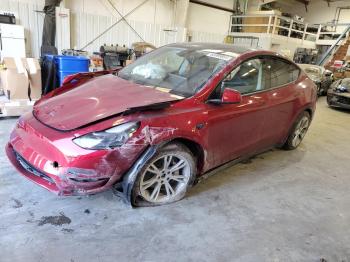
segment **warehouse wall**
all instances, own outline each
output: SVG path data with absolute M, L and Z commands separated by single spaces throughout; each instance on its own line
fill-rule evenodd
M 157 46 L 161 46 L 169 43 L 183 41 L 185 40 L 185 31 L 183 27 L 175 27 L 175 7 L 174 2 L 167 0 L 149 0 L 127 17 L 128 21 L 141 37 L 141 38 L 123 21 L 121 22 L 88 46 L 86 50 L 91 52 L 98 51 L 100 46 L 104 44 L 116 44 L 129 46 L 134 42 L 145 40 L 152 43 Z M 77 48 L 82 48 L 93 39 L 119 20 L 120 16 L 106 0 L 93 1 L 89 0 L 66 1 L 66 7 L 71 9 L 72 17 L 72 47 Z M 125 15 L 145 0 L 111 0 L 119 12 Z
M 43 1 L 39 0 L 15 0 L 17 1 L 9 0 L 0 0 L 0 11 L 9 11 L 15 13 L 18 22 L 17 23 L 22 25 L 25 27 L 26 47 L 26 52 L 28 57 L 39 57 L 39 53 L 42 35 L 42 29 L 44 17 L 43 13 L 35 12 L 43 9 Z
M 222 42 L 228 30 L 230 13 L 190 3 L 188 4 L 188 10 L 183 11 L 179 6 L 183 2 L 189 1 L 178 0 L 177 4 L 172 0 L 149 0 L 148 2 L 129 17 L 131 20 L 138 21 L 148 24 L 154 23 L 159 27 L 151 30 L 159 30 L 159 28 L 177 28 L 182 34 L 184 28 L 187 28 L 192 41 Z M 68 1 L 67 8 L 69 8 L 74 12 L 79 12 L 91 14 L 98 14 L 104 16 L 116 15 L 106 0 L 101 0 L 94 3 L 88 0 L 75 0 L 73 1 Z M 124 15 L 143 0 L 112 0 Z M 232 9 L 233 0 L 205 0 L 207 2 L 226 7 Z M 175 37 L 173 33 L 169 32 L 163 37 L 172 39 L 174 38 L 178 39 L 182 37 L 179 33 Z M 157 45 L 161 42 L 155 38 L 152 42 Z M 98 9 L 99 11 L 93 12 Z
M 173 2 L 166 0 L 149 0 L 146 4 L 133 13 L 128 19 L 130 23 L 140 34 L 143 39 L 158 46 L 179 41 L 184 41 L 186 34 L 184 28 L 178 28 L 175 32 L 163 30 L 171 28 L 174 22 L 173 9 Z M 120 18 L 111 7 L 106 6 L 106 1 L 78 0 L 65 0 L 66 6 L 71 9 L 71 48 L 81 48 L 114 23 Z M 37 12 L 43 9 L 44 0 L 0 0 L 0 10 L 14 12 L 18 18 L 18 23 L 24 26 L 26 30 L 26 40 L 27 56 L 39 57 L 42 34 L 42 30 L 44 14 Z M 98 51 L 102 44 L 118 44 L 130 46 L 134 42 L 142 40 L 127 26 L 126 22 L 121 22 L 107 33 L 87 47 L 86 50 L 91 52 Z M 118 0 L 118 9 L 124 14 L 142 2 L 141 0 Z
M 152 43 L 156 46 L 161 46 L 169 43 L 185 41 L 185 29 L 180 27 L 173 31 L 164 31 L 169 27 L 166 25 L 149 23 L 131 20 L 128 20 L 129 24 L 137 31 L 141 38 L 125 23 L 123 21 L 104 34 L 95 41 L 91 42 L 97 36 L 107 28 L 119 20 L 113 17 L 80 13 L 73 13 L 71 21 L 72 25 L 72 40 L 71 38 L 72 47 L 79 49 L 83 48 L 87 43 L 91 43 L 84 49 L 91 52 L 98 51 L 100 46 L 104 44 L 110 45 L 111 44 L 116 44 L 130 46 L 133 42 L 144 41 Z
M 147 2 L 128 17 L 128 19 L 136 21 L 140 21 L 148 23 L 154 23 L 158 24 L 169 25 L 169 26 L 173 23 L 174 15 L 173 11 L 174 7 L 174 2 L 167 0 L 150 0 Z M 82 13 L 93 14 L 103 16 L 113 16 L 119 17 L 115 10 L 110 5 L 107 0 L 93 0 L 95 1 L 87 0 L 71 0 L 66 2 L 66 7 L 70 9 L 75 13 Z M 145 0 L 110 0 L 118 9 L 121 13 L 125 15 L 138 5 L 142 3 Z
M 228 31 L 231 13 L 207 7 L 192 3 L 190 3 L 189 8 L 187 20 L 187 27 L 191 36 L 192 34 L 192 41 L 222 42 L 224 38 Z M 233 7 L 233 0 L 225 0 L 209 1 L 205 1 L 216 5 L 232 9 Z
M 186 0 L 150 0 L 126 18 L 141 36 L 144 40 L 160 46 L 168 43 L 186 41 L 187 29 L 190 33 L 192 41 L 222 42 L 227 32 L 229 24 L 230 13 L 190 3 Z M 63 0 L 64 5 L 71 10 L 71 47 L 80 49 L 118 20 L 120 17 L 116 12 L 109 4 L 107 0 Z M 44 14 L 36 11 L 41 11 L 43 8 L 44 0 L 0 0 L 0 10 L 14 12 L 18 18 L 18 23 L 24 26 L 26 30 L 26 38 L 27 56 L 39 57 L 42 33 Z M 98 51 L 100 46 L 104 44 L 118 44 L 130 46 L 134 42 L 142 40 L 127 26 L 126 22 L 121 22 L 111 30 L 100 38 L 89 45 L 86 49 L 88 51 Z M 122 14 L 126 14 L 144 0 L 111 0 Z M 230 8 L 232 8 L 233 0 L 205 0 L 208 2 Z

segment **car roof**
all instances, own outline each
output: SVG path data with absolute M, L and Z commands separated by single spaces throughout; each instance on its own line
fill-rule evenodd
M 223 53 L 225 52 L 229 52 L 234 53 L 239 57 L 243 57 L 248 58 L 252 56 L 259 55 L 266 55 L 278 57 L 286 60 L 294 64 L 294 63 L 291 59 L 274 51 L 259 49 L 250 48 L 245 46 L 236 45 L 232 44 L 214 43 L 191 42 L 185 42 L 183 43 L 177 43 L 166 45 L 165 47 L 185 48 L 188 49 L 197 50 L 202 51 L 200 50 L 205 50 L 210 52 L 211 50 L 214 52 L 218 50 L 222 51 Z
M 235 45 L 231 44 L 213 43 L 189 42 L 191 43 L 177 43 L 166 45 L 169 47 L 175 47 L 191 49 L 195 50 L 212 49 L 212 50 L 219 49 L 223 51 L 229 52 L 233 52 L 238 54 L 242 54 L 251 51 L 257 51 L 256 49 L 248 48 L 244 46 Z

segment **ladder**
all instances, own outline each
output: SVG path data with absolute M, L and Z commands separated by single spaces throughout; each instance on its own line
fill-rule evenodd
M 350 33 L 350 23 L 343 32 L 337 39 L 335 43 L 331 46 L 321 58 L 317 64 L 317 65 L 322 66 L 327 62 L 329 57 L 334 53 L 335 54 L 341 46 L 342 45 L 339 45 L 342 40 L 347 34 L 349 31 Z

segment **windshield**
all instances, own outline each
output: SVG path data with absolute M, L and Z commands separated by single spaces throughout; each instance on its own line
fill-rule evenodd
M 224 67 L 230 60 L 235 58 L 237 54 L 230 52 L 219 50 L 179 47 L 171 47 L 167 46 L 158 49 L 140 58 L 119 72 L 118 76 L 124 79 L 140 84 L 152 87 L 159 87 L 168 92 L 186 97 L 191 96 L 198 92 L 211 76 Z

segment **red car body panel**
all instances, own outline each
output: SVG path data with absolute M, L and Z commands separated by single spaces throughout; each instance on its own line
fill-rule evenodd
M 282 87 L 243 96 L 241 103 L 217 105 L 206 103 L 209 96 L 225 75 L 244 60 L 261 55 L 276 55 L 275 53 L 264 51 L 249 51 L 240 55 L 210 79 L 198 93 L 189 98 L 181 99 L 154 89 L 129 82 L 112 75 L 108 75 L 95 78 L 84 75 L 82 79 L 77 78 L 75 83 L 69 82 L 59 90 L 54 91 L 36 104 L 32 113 L 26 114 L 20 118 L 12 134 L 6 149 L 8 157 L 22 175 L 51 191 L 61 195 L 89 194 L 106 190 L 122 179 L 123 175 L 129 170 L 144 151 L 151 145 L 155 145 L 176 139 L 188 141 L 198 146 L 198 176 L 214 168 L 231 160 L 249 155 L 253 155 L 273 146 L 283 144 L 292 125 L 301 112 L 307 110 L 313 113 L 315 109 L 316 89 L 312 81 L 302 71 L 297 81 Z M 122 147 L 106 150 L 86 150 L 73 143 L 72 139 L 89 133 L 106 129 L 130 121 L 139 121 L 142 125 Z M 129 108 L 170 101 L 171 105 L 163 109 L 155 110 L 137 111 L 126 115 L 121 113 Z M 45 179 L 25 169 L 20 161 L 24 161 L 31 167 L 50 179 Z
M 152 104 L 161 102 L 165 102 L 179 100 L 176 96 L 151 88 L 133 83 L 109 74 L 91 80 L 73 89 L 69 93 L 65 93 L 54 97 L 35 106 L 33 112 L 34 116 L 40 121 L 53 128 L 64 131 L 72 130 L 85 125 L 111 116 L 125 111 L 130 108 Z

